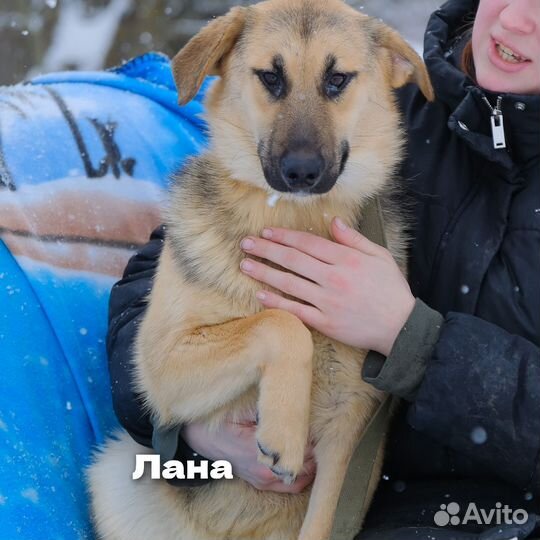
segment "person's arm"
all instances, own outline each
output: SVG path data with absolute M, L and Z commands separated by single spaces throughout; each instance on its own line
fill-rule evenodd
M 160 227 L 153 232 L 149 242 L 130 259 L 121 280 L 112 287 L 109 303 L 109 321 L 106 345 L 108 355 L 113 405 L 118 419 L 134 440 L 147 447 L 152 447 L 152 439 L 153 429 L 149 416 L 144 410 L 141 397 L 134 391 L 134 377 L 132 360 L 133 348 L 137 328 L 145 313 L 147 302 L 146 297 L 151 288 L 153 276 L 156 270 L 164 236 L 164 228 Z
M 476 458 L 505 480 L 525 490 L 536 494 L 540 493 L 540 349 L 532 343 L 480 318 L 465 314 L 451 312 L 445 318 L 418 300 L 414 310 L 396 340 L 388 358 L 371 354 L 364 365 L 363 378 L 378 388 L 409 400 L 408 421 L 412 427 L 472 458 Z

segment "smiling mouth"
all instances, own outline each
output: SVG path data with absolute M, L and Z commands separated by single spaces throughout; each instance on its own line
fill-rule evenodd
M 530 62 L 531 60 L 527 58 L 521 56 L 508 47 L 496 41 L 495 42 L 495 47 L 498 54 L 500 58 L 506 62 L 515 64 L 527 62 Z

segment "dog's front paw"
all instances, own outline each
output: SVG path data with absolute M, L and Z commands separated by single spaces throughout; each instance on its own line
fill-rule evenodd
M 292 439 L 283 433 L 279 433 L 277 429 L 271 430 L 266 430 L 260 424 L 256 434 L 259 452 L 258 459 L 259 462 L 269 467 L 272 472 L 287 485 L 292 484 L 303 468 L 306 439 L 304 436 L 298 433 L 293 435 Z

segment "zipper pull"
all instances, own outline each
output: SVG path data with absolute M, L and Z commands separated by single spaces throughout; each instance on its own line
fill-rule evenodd
M 491 125 L 493 144 L 495 149 L 501 149 L 506 148 L 506 143 L 504 129 L 504 121 L 501 108 L 502 96 L 498 96 L 495 108 L 492 107 L 487 97 L 483 96 L 483 99 L 491 110 Z

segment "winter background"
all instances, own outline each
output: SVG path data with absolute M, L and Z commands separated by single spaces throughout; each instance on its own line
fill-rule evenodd
M 0 0 L 0 84 L 9 85 L 37 74 L 68 69 L 83 70 L 94 70 L 119 64 L 124 60 L 151 50 L 159 50 L 171 56 L 211 18 L 227 11 L 233 5 L 254 3 L 249 1 L 227 0 Z M 418 51 L 422 50 L 422 36 L 428 16 L 439 4 L 439 0 L 349 0 L 350 4 L 370 15 L 380 18 L 400 31 Z

